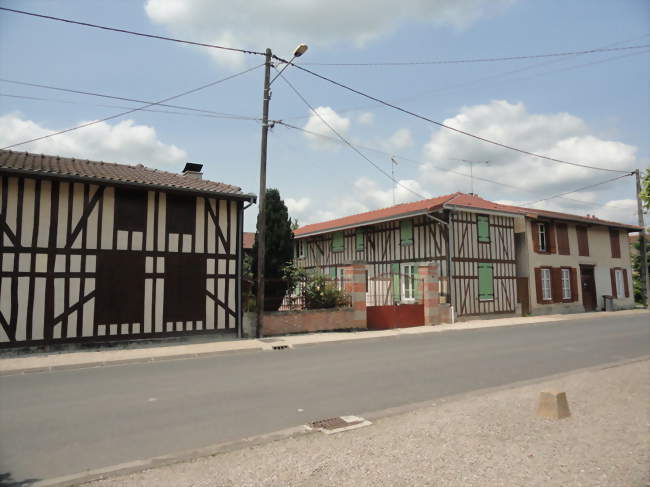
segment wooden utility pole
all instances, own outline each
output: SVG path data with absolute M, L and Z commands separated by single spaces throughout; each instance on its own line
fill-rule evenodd
M 650 288 L 647 264 L 647 244 L 644 219 L 643 214 L 643 204 L 641 198 L 641 179 L 640 170 L 637 168 L 634 172 L 636 177 L 636 192 L 637 202 L 638 224 L 641 228 L 639 236 L 640 252 L 640 277 L 644 294 L 644 300 L 643 304 L 647 307 L 649 302 L 648 292 Z
M 263 102 L 262 130 L 261 141 L 260 176 L 260 187 L 258 201 L 257 238 L 257 287 L 256 302 L 257 316 L 256 337 L 260 338 L 263 333 L 264 301 L 265 301 L 265 265 L 266 243 L 266 217 L 265 213 L 266 181 L 267 145 L 269 104 L 271 95 L 270 86 L 270 75 L 272 52 L 270 48 L 267 48 L 265 54 L 265 74 L 264 79 Z

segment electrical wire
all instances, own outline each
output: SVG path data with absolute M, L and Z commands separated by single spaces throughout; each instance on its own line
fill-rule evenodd
M 524 154 L 557 163 L 607 172 L 622 173 L 625 171 L 571 162 L 535 153 L 493 140 L 450 126 L 388 102 L 368 94 L 303 67 L 299 65 L 292 64 L 297 68 L 318 78 L 364 97 L 414 117 L 438 126 L 455 132 L 493 145 Z M 286 63 L 289 61 L 274 56 L 278 61 Z
M 279 76 L 291 89 L 311 111 L 315 115 L 320 119 L 322 123 L 328 127 L 338 138 L 356 153 L 396 184 L 422 199 L 427 199 L 427 197 L 413 190 L 407 186 L 394 179 L 391 174 L 388 173 L 364 154 L 354 145 L 344 137 L 318 113 L 318 112 L 282 73 Z M 273 67 L 278 71 L 277 68 Z
M 2 82 L 19 85 L 40 88 L 57 91 L 111 99 L 145 104 L 152 103 L 152 101 L 117 96 L 94 92 L 54 86 L 36 83 L 0 78 L 0 82 Z M 156 103 L 156 105 L 170 108 L 186 110 L 214 115 L 227 117 L 247 119 L 260 119 L 256 117 L 249 117 L 241 115 L 230 114 L 192 107 L 170 104 L 160 103 Z
M 628 172 L 628 173 L 597 183 L 583 187 L 570 191 L 565 192 L 545 198 L 537 200 L 530 202 L 524 203 L 523 206 L 533 205 L 534 204 L 552 199 L 562 197 L 565 195 L 588 189 L 602 185 L 625 177 L 632 176 L 636 173 L 634 172 Z
M 31 12 L 3 7 L 0 7 L 0 10 L 39 18 L 63 22 L 82 26 L 117 32 L 132 35 L 192 45 L 219 49 L 223 50 L 232 51 L 248 54 L 261 55 L 265 56 L 265 53 L 257 51 L 223 46 L 212 44 L 191 41 L 151 34 L 144 33 L 118 28 L 83 22 L 70 19 L 62 18 Z
M 440 172 L 453 174 L 468 178 L 473 178 L 488 183 L 505 187 L 519 191 L 523 191 L 527 193 L 531 193 L 530 189 L 509 184 L 494 180 L 449 169 L 444 169 L 436 166 L 430 162 L 425 163 L 405 156 L 387 152 L 376 148 L 358 144 L 355 145 L 360 148 L 390 157 L 393 157 L 399 160 L 409 162 L 421 166 L 426 164 L 433 169 Z M 305 129 L 285 122 L 281 120 L 274 120 L 273 122 L 278 125 L 312 135 L 328 139 L 339 143 L 343 143 L 339 139 L 323 134 Z M 590 208 L 598 208 L 606 206 L 592 203 L 578 199 L 561 196 L 557 196 L 562 199 L 582 204 Z M 627 209 L 619 206 L 608 205 L 609 207 Z M 455 159 L 451 158 L 451 160 L 456 160 L 469 162 L 463 159 Z
M 66 133 L 90 126 L 113 119 L 124 116 L 137 111 L 187 95 L 216 85 L 247 73 L 256 69 L 264 65 L 264 63 L 255 66 L 240 72 L 221 79 L 164 99 L 156 102 L 148 103 L 140 107 L 138 107 L 116 114 L 97 120 L 92 121 L 84 124 L 59 131 L 24 141 L 12 144 L 2 148 L 2 150 L 9 149 L 18 146 Z
M 649 48 L 650 44 L 631 46 L 613 48 L 600 48 L 578 51 L 570 51 L 554 53 L 505 57 L 482 58 L 451 60 L 411 61 L 350 63 L 330 63 L 308 62 L 299 63 L 299 65 L 353 67 L 393 67 L 419 65 L 434 65 L 457 64 L 480 63 L 485 63 L 505 61 L 516 61 L 520 60 L 559 57 L 576 56 L 608 52 Z

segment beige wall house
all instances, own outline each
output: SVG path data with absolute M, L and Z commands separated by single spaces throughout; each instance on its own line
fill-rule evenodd
M 639 231 L 636 226 L 601 220 L 594 217 L 584 217 L 553 212 L 529 209 L 517 223 L 517 276 L 520 281 L 520 293 L 527 289 L 530 297 L 528 305 L 524 305 L 524 311 L 533 314 L 567 313 L 600 310 L 604 308 L 604 296 L 612 296 L 614 310 L 634 307 L 630 250 L 628 232 Z
M 135 165 L 125 165 L 1 150 L 0 155 L 0 347 L 83 341 L 109 340 L 237 330 L 241 325 L 241 290 L 243 210 L 246 204 L 254 201 L 254 196 L 243 194 L 238 187 L 202 179 L 200 165 L 188 163 L 182 175 Z

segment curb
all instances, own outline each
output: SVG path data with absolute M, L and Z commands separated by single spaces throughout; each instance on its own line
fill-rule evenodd
M 104 480 L 162 467 L 226 453 L 254 446 L 259 446 L 290 438 L 318 434 L 318 431 L 307 429 L 304 424 L 270 433 L 254 436 L 239 440 L 217 444 L 206 447 L 144 459 L 86 471 L 74 474 L 38 481 L 31 485 L 35 487 L 66 487 L 77 486 L 99 480 Z M 489 394 L 555 380 L 577 374 L 600 371 L 650 360 L 650 354 L 640 357 L 611 362 L 531 379 L 524 380 L 498 386 L 490 387 L 421 402 L 359 414 L 363 417 L 374 422 L 391 417 L 406 414 L 414 411 L 456 402 Z
M 422 327 L 400 328 L 385 330 L 376 330 L 381 333 L 357 332 L 353 335 L 334 337 L 300 343 L 300 337 L 306 335 L 295 335 L 298 343 L 292 341 L 293 335 L 272 337 L 291 348 L 304 347 L 330 343 L 351 342 L 359 340 L 373 340 L 406 335 L 414 335 L 439 332 L 457 332 L 481 329 L 539 325 L 549 323 L 561 323 L 566 321 L 609 318 L 609 314 L 594 313 L 586 316 L 581 313 L 564 315 L 560 318 L 549 319 L 543 316 L 539 316 L 540 320 L 522 323 L 512 323 L 477 326 L 462 326 L 466 323 L 472 323 L 472 321 L 456 323 L 457 328 L 442 329 L 437 326 Z M 262 341 L 258 341 L 254 346 L 223 350 L 142 357 L 113 360 L 96 360 L 71 364 L 50 365 L 0 370 L 0 377 L 37 373 L 102 367 L 187 359 L 206 358 L 223 354 L 245 352 L 270 350 L 269 344 Z M 645 314 L 646 310 L 622 310 L 614 313 L 621 313 L 621 316 L 631 316 Z M 4 360 L 13 360 L 0 358 L 0 362 Z M 322 335 L 327 338 L 327 333 Z M 265 339 L 250 339 L 254 340 L 263 340 Z

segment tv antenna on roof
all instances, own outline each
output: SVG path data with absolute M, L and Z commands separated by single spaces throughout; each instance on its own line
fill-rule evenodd
M 473 169 L 473 165 L 478 162 L 462 159 L 456 159 L 452 158 L 452 160 L 454 160 L 468 163 L 470 166 L 470 194 L 474 195 L 474 186 Z M 490 161 L 479 161 L 479 163 L 483 163 L 487 165 Z

